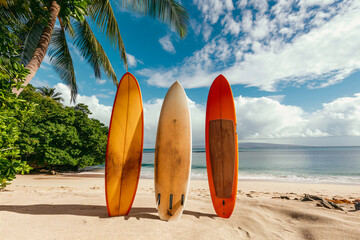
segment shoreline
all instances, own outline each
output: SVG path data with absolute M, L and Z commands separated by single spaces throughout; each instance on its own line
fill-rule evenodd
M 360 182 L 356 184 L 356 183 L 351 182 L 347 183 L 343 182 L 337 182 L 325 181 L 311 182 L 311 180 L 304 181 L 300 180 L 295 180 L 277 179 L 260 179 L 252 178 L 254 179 L 244 178 L 240 178 L 239 177 L 238 182 L 257 182 L 288 183 L 309 184 L 317 184 L 334 185 L 353 186 L 360 187 Z M 100 171 L 81 171 L 83 172 L 65 173 L 57 173 L 56 175 L 72 176 L 77 177 L 85 177 L 104 178 L 105 173 Z M 207 177 L 203 178 L 193 177 L 195 178 L 190 178 L 190 181 L 194 181 L 199 180 L 207 181 Z M 154 179 L 153 176 L 144 176 L 140 175 L 140 179 L 150 179 L 148 180 Z

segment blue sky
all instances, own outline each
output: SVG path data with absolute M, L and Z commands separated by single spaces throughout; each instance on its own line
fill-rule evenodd
M 167 25 L 149 17 L 137 15 L 121 8 L 113 0 L 112 5 L 115 12 L 128 56 L 130 72 L 134 74 L 139 81 L 143 96 L 145 113 L 145 146 L 152 146 L 155 140 L 156 128 L 162 101 L 169 86 L 177 80 L 184 86 L 189 99 L 192 119 L 194 144 L 202 144 L 204 137 L 204 118 L 207 96 L 210 85 L 217 75 L 222 74 L 228 79 L 232 86 L 238 121 L 239 140 L 245 142 L 266 142 L 314 145 L 360 145 L 360 42 L 360 1 L 310 0 L 249 1 L 213 0 L 181 1 L 190 14 L 189 34 L 182 40 Z M 92 70 L 73 45 L 69 45 L 74 62 L 79 90 L 78 102 L 83 102 L 89 105 L 94 117 L 108 125 L 116 89 L 110 79 L 95 79 Z M 32 82 L 36 86 L 46 85 L 57 88 L 67 98 L 68 91 L 51 68 L 48 56 Z M 119 80 L 125 71 L 118 52 L 112 48 L 102 33 L 95 31 L 107 54 L 114 68 Z M 69 98 L 64 102 L 69 106 Z

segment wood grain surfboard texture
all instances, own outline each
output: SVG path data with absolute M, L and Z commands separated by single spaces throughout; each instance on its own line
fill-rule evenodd
M 234 101 L 230 85 L 223 75 L 219 75 L 212 84 L 208 96 L 206 112 L 205 135 L 206 159 L 209 187 L 213 205 L 217 215 L 224 218 L 229 218 L 234 210 L 237 192 L 238 172 L 238 149 L 236 129 L 236 117 Z
M 155 163 L 154 167 L 155 189 L 155 195 L 158 212 L 160 219 L 165 220 L 176 220 L 180 218 L 182 214 L 185 205 L 188 189 L 191 166 L 191 136 L 190 113 L 187 98 L 185 92 L 180 83 L 175 82 L 168 91 L 165 97 L 160 114 L 157 132 L 155 151 Z
M 138 184 L 140 174 L 143 146 L 143 108 L 140 88 L 136 79 L 132 74 L 126 73 L 122 78 L 118 87 L 114 102 L 109 128 L 108 142 L 107 147 L 105 167 L 105 183 L 107 208 L 109 216 L 128 215 L 134 200 Z
M 210 121 L 209 126 L 209 148 L 211 168 L 216 196 L 220 198 L 230 198 L 232 194 L 232 189 L 234 181 L 235 149 L 235 143 L 234 124 L 232 120 L 219 119 Z

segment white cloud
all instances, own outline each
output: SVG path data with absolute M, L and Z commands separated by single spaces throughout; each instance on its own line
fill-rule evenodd
M 247 5 L 247 0 L 239 0 L 237 3 L 237 7 L 240 9 L 244 9 Z
M 210 69 L 214 68 L 214 66 L 223 67 L 227 62 L 227 60 L 232 54 L 230 47 L 227 42 L 223 39 L 213 39 L 210 43 L 206 44 L 204 48 L 197 52 L 192 56 L 184 60 L 184 65 L 180 67 L 174 67 L 167 71 L 165 71 L 158 69 L 146 69 L 140 70 L 136 73 L 148 77 L 148 81 L 147 82 L 151 85 L 155 85 L 163 87 L 167 87 L 171 86 L 174 81 L 169 81 L 169 79 L 175 80 L 178 79 L 182 79 L 181 81 L 188 88 L 203 86 L 207 86 L 210 82 L 209 79 L 214 79 L 219 74 L 209 72 Z
M 97 77 L 96 82 L 101 85 L 105 84 L 107 80 L 105 79 L 98 79 Z
M 72 55 L 73 60 L 75 58 L 81 61 L 82 63 L 85 60 L 78 48 L 73 44 L 71 43 L 68 44 L 69 48 L 70 51 Z
M 334 143 L 340 146 L 344 142 L 351 145 L 351 141 L 345 139 L 353 139 L 360 136 L 360 124 L 357 123 L 360 118 L 360 92 L 353 96 L 340 98 L 328 103 L 324 103 L 322 109 L 311 113 L 307 113 L 299 107 L 281 104 L 274 96 L 266 97 L 254 98 L 239 96 L 234 98 L 237 117 L 237 128 L 240 141 L 280 141 L 285 138 L 288 143 L 295 142 L 301 140 L 303 144 L 322 145 L 330 140 Z M 144 110 L 144 147 L 153 147 L 156 139 L 157 126 L 162 105 L 164 99 L 154 99 L 143 104 Z M 188 99 L 191 116 L 193 143 L 197 145 L 204 144 L 205 128 L 205 106 L 198 104 Z M 77 99 L 77 103 L 83 103 L 89 106 L 89 110 L 93 113 L 91 117 L 99 120 L 106 125 L 109 125 L 112 107 L 101 104 L 96 96 L 90 96 L 78 95 Z M 70 91 L 66 85 L 59 83 L 53 87 L 63 95 L 65 106 L 72 106 L 70 103 Z M 338 142 L 341 138 L 342 142 Z
M 263 14 L 268 10 L 269 4 L 268 6 L 268 1 L 266 0 L 257 0 L 255 1 L 249 1 L 249 5 L 250 3 L 253 7 L 255 9 L 259 12 L 257 13 L 261 15 Z
M 48 54 L 46 54 L 42 62 L 43 63 L 48 64 L 46 65 L 51 65 L 50 58 Z
M 51 68 L 50 56 L 49 58 L 48 54 L 46 54 L 42 62 L 41 61 L 40 69 L 47 70 L 51 70 L 51 69 L 50 66 Z
M 30 84 L 34 86 L 34 87 L 38 87 L 49 86 L 49 82 L 45 80 L 41 80 L 37 77 L 35 77 L 31 80 Z
M 195 20 L 196 19 L 191 19 L 190 22 L 190 26 L 194 32 L 195 36 L 197 36 L 201 33 L 206 43 L 209 39 L 213 30 L 213 29 L 210 25 L 210 24 L 205 21 L 204 21 L 201 23 Z
M 97 119 L 101 122 L 107 126 L 109 125 L 111 114 L 112 108 L 111 106 L 107 106 L 99 103 L 99 99 L 94 95 L 90 96 L 81 95 L 79 93 L 76 99 L 76 104 L 81 103 L 83 103 L 87 105 L 92 113 L 93 114 L 89 117 Z M 65 85 L 61 83 L 57 83 L 54 87 L 56 91 L 61 93 L 64 100 L 64 105 L 69 106 L 75 106 L 72 104 L 70 104 L 71 95 L 70 94 L 70 89 Z
M 198 104 L 197 104 L 193 101 L 189 99 L 188 100 L 191 118 L 192 132 L 192 139 L 193 145 L 199 145 L 204 144 L 205 130 L 205 114 L 206 110 L 205 106 Z
M 157 127 L 161 109 L 163 101 L 163 99 L 156 99 L 143 103 L 144 117 L 144 147 L 153 147 L 155 146 L 155 142 L 157 131 Z
M 261 141 L 270 142 L 276 140 L 286 139 L 288 143 L 295 140 L 302 139 L 303 144 L 322 145 L 330 140 L 334 140 L 348 136 L 360 136 L 360 124 L 356 124 L 360 118 L 360 92 L 352 97 L 336 99 L 330 103 L 324 104 L 322 109 L 312 113 L 308 113 L 296 106 L 285 105 L 276 100 L 277 96 L 254 98 L 238 96 L 234 98 L 237 117 L 237 128 L 240 141 Z M 154 146 L 156 135 L 158 121 L 163 99 L 155 99 L 144 104 L 145 130 L 145 145 L 150 147 Z M 204 144 L 205 128 L 205 106 L 197 104 L 189 99 L 189 106 L 191 114 L 193 144 Z M 339 142 L 336 144 L 340 145 L 343 143 Z
M 323 104 L 323 108 L 313 113 L 311 117 L 312 125 L 318 128 L 322 129 L 327 132 L 332 136 L 360 136 L 360 126 L 359 122 L 360 116 L 360 93 L 356 93 L 353 97 L 347 97 L 339 98 L 329 103 Z
M 205 21 L 202 25 L 202 32 L 204 40 L 207 42 L 209 39 L 213 30 L 213 28 L 207 23 Z
M 197 21 L 195 19 L 191 18 L 190 21 L 190 26 L 192 30 L 193 30 L 195 35 L 198 36 L 200 34 L 201 30 L 201 24 Z
M 331 102 L 323 104 L 323 108 L 312 113 L 306 113 L 299 107 L 280 104 L 278 101 L 266 97 L 260 98 L 249 98 L 240 96 L 235 98 L 236 110 L 238 118 L 239 139 L 278 139 L 323 137 L 333 137 L 360 136 L 360 126 L 359 122 L 360 116 L 360 92 L 351 97 L 338 98 Z M 320 138 L 318 144 L 321 145 L 322 138 Z M 341 145 L 341 141 L 337 144 Z
M 335 0 L 301 0 L 299 4 L 300 5 L 304 7 L 309 7 L 318 6 L 322 7 L 326 6 L 335 2 Z
M 137 59 L 132 55 L 128 53 L 126 53 L 127 57 L 127 62 L 128 60 L 129 67 L 136 67 L 137 65 Z
M 99 93 L 99 94 L 94 95 L 100 98 L 108 98 L 112 97 L 108 95 L 103 93 Z
M 167 35 L 159 39 L 159 42 L 164 50 L 168 52 L 173 54 L 176 53 L 175 49 L 171 41 L 171 36 L 169 35 Z
M 251 98 L 239 96 L 240 97 L 235 98 L 236 112 L 238 117 L 237 119 L 239 139 L 257 139 L 259 138 L 264 139 L 281 138 L 306 137 L 327 136 L 327 134 L 322 132 L 318 129 L 311 129 L 307 127 L 308 121 L 306 114 L 301 108 L 295 106 L 283 105 L 277 101 L 266 97 L 258 98 Z
M 226 15 L 227 11 L 232 11 L 234 8 L 232 0 L 194 0 L 193 2 L 201 12 L 203 21 L 201 24 L 192 28 L 195 29 L 195 33 L 197 36 L 197 32 L 201 32 L 205 41 L 207 42 L 212 34 L 213 30 L 212 25 L 216 24 L 221 16 Z M 222 23 L 231 33 L 236 32 L 238 27 L 235 22 L 228 17 L 229 19 L 223 23 Z
M 207 21 L 212 24 L 215 24 L 218 20 L 220 16 L 225 14 L 228 11 L 230 11 L 234 9 L 233 3 L 232 0 L 193 0 L 194 4 L 197 5 L 198 9 L 201 11 L 205 21 Z
M 250 32 L 252 28 L 253 22 L 253 15 L 251 10 L 246 10 L 243 12 L 242 21 L 242 28 L 244 32 Z
M 182 63 L 167 69 L 145 69 L 139 72 L 147 76 L 149 84 L 163 87 L 170 86 L 173 81 L 179 79 L 184 87 L 191 88 L 209 86 L 215 77 L 221 73 L 225 75 L 232 84 L 244 84 L 248 86 L 255 86 L 267 91 L 273 91 L 286 84 L 303 84 L 309 88 L 324 87 L 338 83 L 355 71 L 360 70 L 360 49 L 358 39 L 360 39 L 360 1 L 353 1 L 335 2 L 327 1 L 323 4 L 319 1 L 304 1 L 300 3 L 296 1 L 280 0 L 270 8 L 266 1 L 251 1 L 245 4 L 245 0 L 237 3 L 238 7 L 243 7 L 249 3 L 255 10 L 246 9 L 242 10 L 243 15 L 241 19 L 241 35 L 237 38 L 226 38 L 219 33 L 201 49 L 194 52 L 192 56 L 185 58 Z M 220 19 L 225 26 L 223 30 L 236 35 L 237 30 L 227 25 L 231 16 L 236 16 L 238 10 L 233 8 L 231 4 L 227 5 L 222 1 L 208 1 L 196 0 L 199 9 L 205 17 L 207 25 L 216 22 Z M 219 59 L 219 53 L 225 45 L 224 51 L 226 58 Z M 158 74 L 158 82 L 152 76 Z
M 285 95 L 269 95 L 271 96 L 267 96 L 265 97 L 276 101 L 281 103 L 285 97 Z
M 226 33 L 230 33 L 234 35 L 235 36 L 237 36 L 240 32 L 241 27 L 241 23 L 240 22 L 236 22 L 233 17 L 231 13 L 229 13 L 223 18 L 221 22 L 224 27 L 224 32 Z
M 48 70 L 46 71 L 51 70 L 51 68 L 44 64 L 41 64 L 40 67 L 40 69 L 44 70 Z

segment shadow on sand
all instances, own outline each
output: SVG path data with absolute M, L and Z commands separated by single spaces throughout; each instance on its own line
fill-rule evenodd
M 15 212 L 15 213 L 35 215 L 71 215 L 82 216 L 99 217 L 103 218 L 107 217 L 107 211 L 106 206 L 91 205 L 71 204 L 37 204 L 33 205 L 0 205 L 0 212 L 3 211 Z
M 67 215 L 84 216 L 104 218 L 108 218 L 106 206 L 92 205 L 70 204 L 36 204 L 34 205 L 0 205 L 0 212 L 5 211 L 23 214 L 38 215 Z M 148 219 L 161 220 L 158 216 L 156 208 L 143 208 L 133 207 L 130 212 L 127 216 L 123 216 L 126 221 L 131 218 L 142 219 Z M 214 214 L 203 213 L 194 211 L 184 210 L 183 213 L 185 215 L 189 215 L 193 216 L 197 218 L 204 217 L 208 217 L 213 219 L 218 216 Z
M 158 212 L 156 208 L 141 208 L 133 207 L 128 215 L 124 217 L 126 221 L 127 220 L 131 218 L 135 218 L 139 220 L 143 218 L 150 219 L 160 220 L 160 219 L 157 213 Z M 184 210 L 183 213 L 183 215 L 189 215 L 193 216 L 197 218 L 204 217 L 208 217 L 213 219 L 218 216 L 214 214 L 203 213 L 194 211 Z

